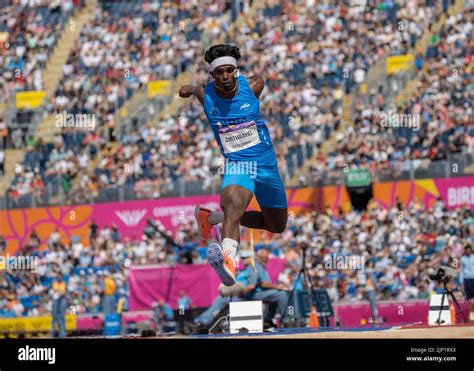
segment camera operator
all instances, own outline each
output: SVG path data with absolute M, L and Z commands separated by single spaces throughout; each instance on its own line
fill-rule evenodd
M 233 286 L 219 288 L 220 293 L 209 308 L 198 317 L 194 321 L 198 329 L 205 329 L 209 327 L 219 313 L 228 305 L 232 298 L 233 301 L 247 300 L 260 300 L 266 304 L 276 304 L 276 310 L 273 319 L 267 305 L 264 312 L 265 322 L 269 325 L 273 325 L 280 326 L 286 308 L 286 304 L 288 296 L 282 285 L 275 285 L 271 282 L 269 274 L 265 267 L 269 259 L 270 251 L 267 246 L 263 245 L 259 249 L 256 245 L 256 253 L 255 270 L 250 263 L 250 257 L 253 255 L 249 251 L 243 250 L 239 253 L 244 269 L 240 271 L 236 278 L 237 283 Z

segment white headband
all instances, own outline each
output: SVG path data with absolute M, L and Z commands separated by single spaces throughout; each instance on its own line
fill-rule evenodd
M 217 67 L 224 65 L 232 65 L 235 67 L 237 67 L 237 61 L 234 57 L 228 56 L 225 56 L 217 58 L 210 63 L 209 68 L 209 72 L 213 72 Z

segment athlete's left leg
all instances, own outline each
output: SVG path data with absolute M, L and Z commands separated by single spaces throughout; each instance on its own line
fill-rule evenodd
M 273 233 L 281 233 L 285 230 L 288 216 L 288 209 L 286 208 L 261 207 L 261 211 L 245 211 L 240 220 L 241 225 L 248 228 L 266 230 Z M 195 215 L 198 222 L 198 229 L 201 239 L 205 240 L 209 239 L 211 229 L 213 225 L 223 223 L 224 221 L 224 212 L 220 211 L 212 211 L 198 205 L 196 208 Z
M 279 208 L 261 207 L 261 211 L 246 211 L 243 215 L 240 221 L 241 225 L 248 228 L 257 229 L 261 229 L 266 230 L 273 233 L 281 233 L 285 230 L 287 222 L 288 214 L 288 208 Z

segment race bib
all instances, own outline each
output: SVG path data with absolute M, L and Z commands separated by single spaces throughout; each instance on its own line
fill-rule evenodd
M 221 140 L 222 146 L 226 154 L 246 149 L 261 143 L 258 133 L 255 121 L 251 121 L 240 124 L 231 125 L 224 127 L 218 129 L 219 136 Z

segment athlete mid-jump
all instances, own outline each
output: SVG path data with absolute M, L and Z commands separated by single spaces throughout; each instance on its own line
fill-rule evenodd
M 209 84 L 197 86 L 185 85 L 180 88 L 179 95 L 183 98 L 195 96 L 203 106 L 206 115 L 222 153 L 226 160 L 226 169 L 234 169 L 225 172 L 220 189 L 220 205 L 223 211 L 213 211 L 197 206 L 195 212 L 201 238 L 207 240 L 213 225 L 222 223 L 222 246 L 213 242 L 208 249 L 208 260 L 225 285 L 230 286 L 235 283 L 235 259 L 240 239 L 240 224 L 249 228 L 262 229 L 275 233 L 282 233 L 286 227 L 288 211 L 285 190 L 279 174 L 276 157 L 266 124 L 260 113 L 259 97 L 264 87 L 264 79 L 258 75 L 249 77 L 239 76 L 237 62 L 241 56 L 239 48 L 229 45 L 214 45 L 205 52 L 205 61 L 209 63 L 209 71 L 213 79 Z M 246 211 L 254 193 L 262 211 Z

